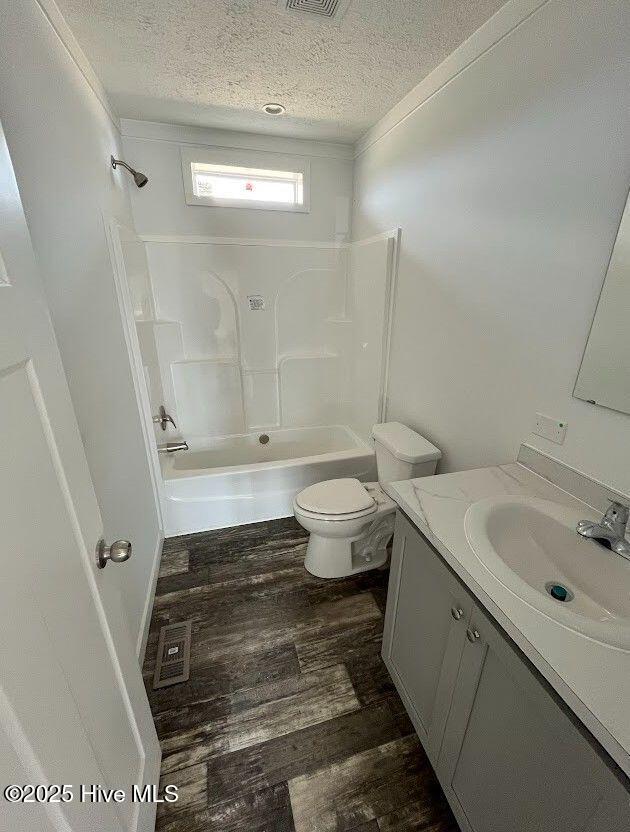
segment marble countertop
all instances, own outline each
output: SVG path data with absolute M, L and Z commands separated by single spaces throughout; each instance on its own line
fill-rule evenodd
M 519 463 L 440 475 L 389 484 L 386 490 L 488 611 L 497 621 L 628 776 L 630 776 L 630 653 L 581 636 L 537 611 L 505 587 L 485 568 L 468 543 L 464 529 L 464 516 L 469 506 L 480 499 L 503 495 L 523 495 L 539 497 L 590 511 L 587 505 Z

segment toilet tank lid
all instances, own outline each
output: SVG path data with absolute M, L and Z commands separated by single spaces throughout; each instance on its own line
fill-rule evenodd
M 390 451 L 396 458 L 406 462 L 417 463 L 439 460 L 442 452 L 422 436 L 398 421 L 373 425 L 372 437 Z

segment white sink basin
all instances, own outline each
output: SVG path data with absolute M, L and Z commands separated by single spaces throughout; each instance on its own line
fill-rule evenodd
M 579 519 L 599 519 L 594 512 L 582 511 L 538 498 L 506 496 L 481 500 L 469 507 L 464 522 L 467 539 L 476 556 L 490 573 L 512 592 L 533 607 L 566 627 L 603 643 L 630 650 L 630 563 L 604 547 L 577 534 L 575 530 Z M 556 585 L 567 590 L 566 601 L 552 597 L 551 590 Z M 561 597 L 564 590 L 555 588 L 554 593 Z

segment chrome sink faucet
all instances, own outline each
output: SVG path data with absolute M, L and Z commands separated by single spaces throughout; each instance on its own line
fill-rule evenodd
M 579 522 L 577 526 L 577 533 L 585 537 L 593 539 L 607 547 L 620 556 L 630 560 L 630 543 L 625 537 L 630 515 L 630 508 L 614 500 L 599 523 L 585 520 Z

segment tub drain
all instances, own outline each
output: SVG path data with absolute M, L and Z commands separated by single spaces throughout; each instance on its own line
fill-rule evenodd
M 265 445 L 263 444 L 267 444 L 270 440 L 270 437 L 266 434 L 263 434 L 259 436 L 259 443 Z
M 568 602 L 574 599 L 574 595 L 568 588 L 561 584 L 552 582 L 549 582 L 544 586 L 549 595 L 556 600 L 562 602 Z

